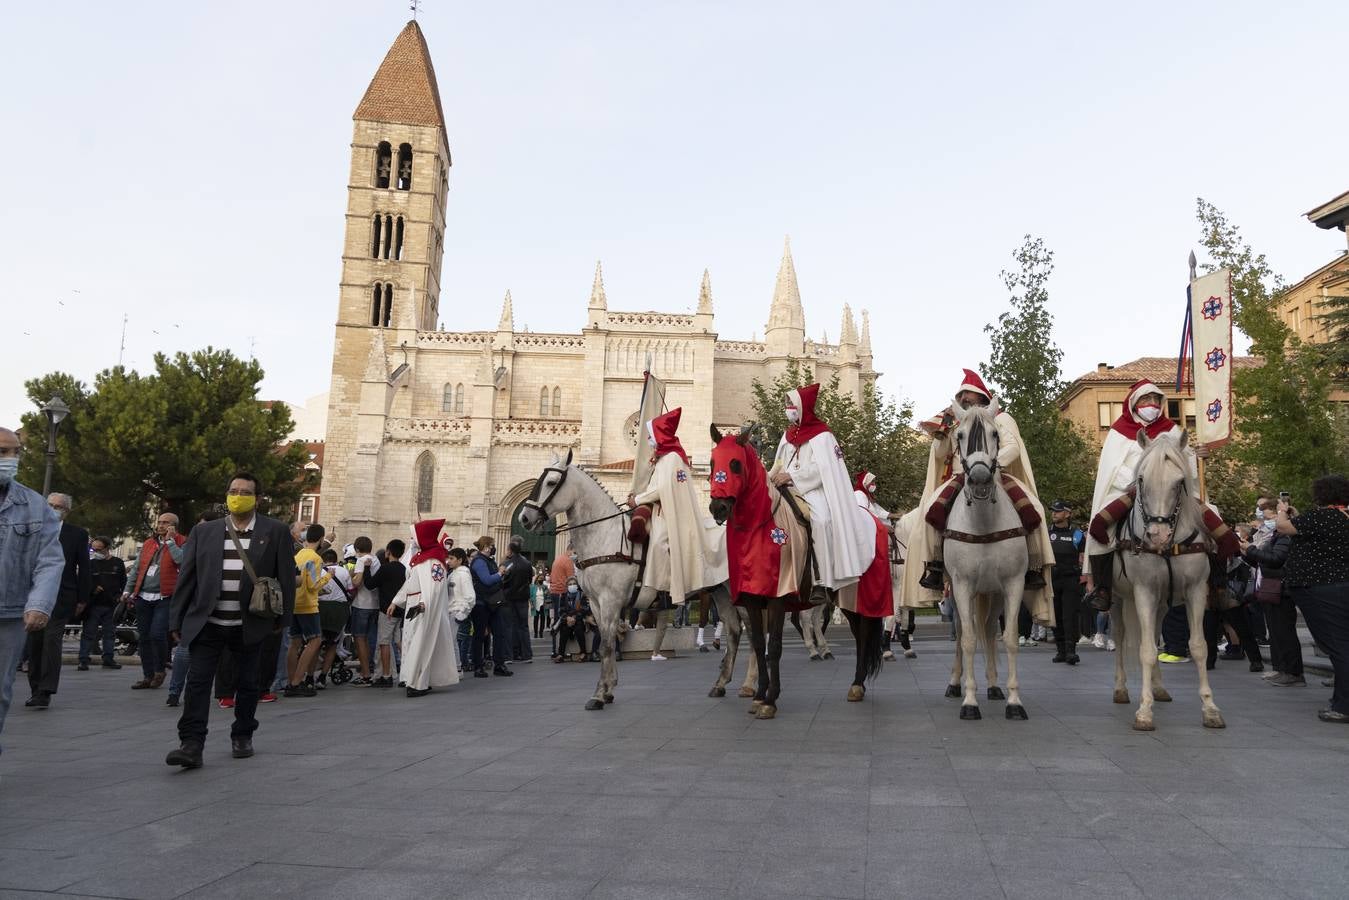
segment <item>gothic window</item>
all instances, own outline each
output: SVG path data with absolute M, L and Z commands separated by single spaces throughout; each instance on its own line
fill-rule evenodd
M 390 327 L 392 316 L 393 290 L 393 285 L 389 283 L 384 284 L 383 311 L 383 319 L 382 323 L 383 327 Z
M 379 142 L 376 153 L 375 186 L 379 188 L 386 188 L 390 187 L 392 155 L 391 145 L 387 142 Z
M 377 327 L 380 326 L 382 319 L 382 285 L 376 283 L 373 288 L 370 325 Z
M 561 392 L 560 387 L 554 387 L 552 394 L 552 415 L 555 417 L 561 417 Z
M 397 260 L 401 260 L 403 250 L 404 232 L 404 220 L 402 216 L 398 216 L 395 225 L 395 233 L 393 245 L 393 259 Z
M 454 395 L 454 386 L 451 384 L 445 384 L 443 388 L 442 403 L 442 412 L 449 413 L 453 412 L 455 396 Z
M 394 219 L 392 215 L 386 215 L 384 219 L 384 232 L 382 248 L 382 258 L 386 260 L 390 258 L 390 253 L 394 235 Z
M 397 187 L 401 190 L 410 190 L 412 183 L 413 158 L 410 144 L 405 143 L 400 145 L 398 156 L 398 170 Z
M 382 238 L 382 218 L 378 213 L 373 217 L 372 234 L 372 258 L 379 258 Z
M 454 411 L 456 415 L 462 415 L 464 412 L 464 398 L 465 390 L 464 385 L 461 383 L 457 385 L 455 396 L 455 402 Z
M 392 318 L 393 285 L 389 283 L 377 283 L 373 286 L 371 314 L 371 325 L 377 327 L 390 327 Z
M 548 388 L 541 388 L 539 406 L 539 416 L 542 418 L 548 417 L 550 412 L 550 396 Z
M 435 476 L 435 460 L 430 451 L 424 451 L 417 460 L 416 468 L 417 476 L 417 487 L 416 506 L 418 514 L 432 511 L 433 505 L 433 499 Z

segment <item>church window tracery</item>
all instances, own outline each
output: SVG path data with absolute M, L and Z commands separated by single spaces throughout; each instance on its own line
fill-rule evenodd
M 454 385 L 446 383 L 443 388 L 442 399 L 442 412 L 448 413 L 453 412 L 455 398 L 454 393 Z
M 539 413 L 539 418 L 547 418 L 550 414 L 550 394 L 548 388 L 545 387 L 540 390 Z

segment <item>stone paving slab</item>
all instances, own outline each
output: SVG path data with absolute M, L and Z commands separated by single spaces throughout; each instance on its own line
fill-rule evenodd
M 516 665 L 513 679 L 470 680 L 414 701 L 395 691 L 345 687 L 261 707 L 256 758 L 230 759 L 225 711 L 214 709 L 204 769 L 184 773 L 161 762 L 175 742 L 176 715 L 159 692 L 130 692 L 137 670 L 63 672 L 61 691 L 45 713 L 15 706 L 6 725 L 0 768 L 0 897 L 254 898 L 259 897 L 759 898 L 1017 897 L 1342 896 L 1349 881 L 1349 730 L 1316 721 L 1325 688 L 1272 688 L 1238 664 L 1220 662 L 1211 680 L 1230 727 L 1218 732 L 1201 728 L 1193 665 L 1166 668 L 1174 703 L 1156 706 L 1157 732 L 1132 732 L 1133 707 L 1112 705 L 1113 658 L 1089 647 L 1078 668 L 1050 664 L 1051 647 L 1028 648 L 1018 660 L 1029 722 L 1006 721 L 999 702 L 982 701 L 983 721 L 959 721 L 956 701 L 943 698 L 952 646 L 941 640 L 919 642 L 919 659 L 889 662 L 861 704 L 844 702 L 853 659 L 835 634 L 836 660 L 815 662 L 791 639 L 783 662 L 785 693 L 773 722 L 752 719 L 744 699 L 705 697 L 715 675 L 717 655 L 621 663 L 617 703 L 601 712 L 583 711 L 599 667 L 584 663 Z

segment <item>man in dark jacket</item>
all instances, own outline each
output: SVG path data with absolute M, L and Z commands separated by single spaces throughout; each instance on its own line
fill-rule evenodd
M 44 629 L 28 634 L 29 680 L 32 695 L 25 705 L 30 708 L 49 709 L 51 696 L 57 692 L 62 660 L 62 646 L 65 626 L 73 618 L 79 618 L 84 612 L 90 599 L 89 540 L 88 532 L 65 521 L 73 504 L 69 495 L 54 492 L 48 496 L 48 504 L 62 520 L 60 538 L 65 560 L 57 602 Z
M 176 639 L 189 647 L 190 665 L 179 728 L 180 747 L 167 755 L 166 764 L 190 768 L 201 767 L 214 679 L 223 649 L 228 648 L 236 657 L 238 674 L 231 739 L 233 757 L 244 758 L 253 756 L 252 736 L 258 726 L 255 714 L 259 696 L 259 655 L 265 639 L 280 632 L 289 622 L 295 602 L 295 566 L 290 535 L 285 523 L 256 513 L 256 501 L 262 490 L 256 476 L 240 471 L 229 482 L 226 499 L 229 516 L 195 526 L 184 549 L 183 562 L 172 600 L 169 626 Z M 283 611 L 281 616 L 255 615 L 249 609 L 255 578 L 276 578 L 283 598 Z
M 532 650 L 529 627 L 529 602 L 530 586 L 534 575 L 532 565 L 522 552 L 522 544 L 514 537 L 508 547 L 507 557 L 504 564 L 505 574 L 503 578 L 505 595 L 510 613 L 508 617 L 511 628 L 510 649 L 512 661 L 532 662 Z
M 114 659 L 115 637 L 114 610 L 126 586 L 127 573 L 124 561 L 111 552 L 111 539 L 104 537 L 94 537 L 90 543 L 91 550 L 90 567 L 92 589 L 81 635 L 78 670 L 89 670 L 92 649 L 98 643 L 101 629 L 103 668 L 118 669 L 123 667 Z
M 377 590 L 381 614 L 378 621 L 377 638 L 378 654 L 381 674 L 372 683 L 373 687 L 390 688 L 394 686 L 393 668 L 393 647 L 400 639 L 405 610 L 393 606 L 392 602 L 402 588 L 407 578 L 407 569 L 401 560 L 406 551 L 406 543 L 395 538 L 386 545 L 384 558 L 379 568 L 365 583 Z

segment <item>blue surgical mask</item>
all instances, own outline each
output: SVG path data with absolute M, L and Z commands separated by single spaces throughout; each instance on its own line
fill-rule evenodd
M 7 485 L 16 477 L 19 461 L 17 457 L 0 458 L 0 485 Z
M 575 585 L 569 585 L 568 588 L 568 593 L 573 594 L 579 593 L 579 588 Z
M 1272 519 L 1265 519 L 1261 524 L 1262 529 L 1269 531 L 1274 530 L 1276 522 Z

